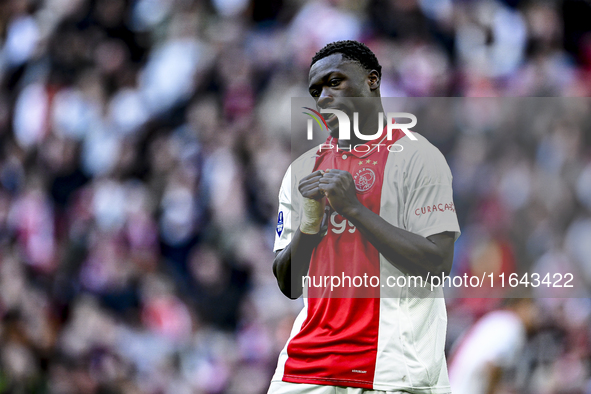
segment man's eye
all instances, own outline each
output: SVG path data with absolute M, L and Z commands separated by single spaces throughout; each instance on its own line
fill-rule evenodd
M 319 97 L 319 94 L 317 90 L 314 90 L 310 92 L 311 96 L 314 97 Z
M 339 82 L 342 80 L 334 78 L 336 79 L 331 79 L 329 82 L 329 86 L 333 87 L 338 86 Z

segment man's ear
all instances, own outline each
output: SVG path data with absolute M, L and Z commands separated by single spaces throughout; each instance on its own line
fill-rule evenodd
M 368 75 L 368 83 L 371 91 L 372 90 L 373 91 L 379 88 L 381 80 L 379 74 L 376 70 L 372 70 Z

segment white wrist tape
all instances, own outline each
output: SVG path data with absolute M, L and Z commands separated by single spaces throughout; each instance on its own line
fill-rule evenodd
M 317 234 L 320 230 L 322 220 L 324 212 L 325 203 L 325 199 L 323 198 L 319 201 L 312 199 L 304 198 L 303 211 L 303 216 L 300 225 L 300 232 L 307 234 Z

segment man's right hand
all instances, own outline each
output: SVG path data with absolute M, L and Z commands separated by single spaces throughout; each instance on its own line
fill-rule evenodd
M 303 178 L 301 180 L 298 186 L 298 190 L 299 190 L 303 197 L 315 200 L 319 200 L 324 197 L 324 194 L 319 188 L 320 183 L 319 182 L 323 175 L 325 171 L 320 170 L 314 172 Z

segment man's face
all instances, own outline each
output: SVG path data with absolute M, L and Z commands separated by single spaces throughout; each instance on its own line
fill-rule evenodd
M 345 58 L 337 52 L 320 60 L 313 64 L 309 73 L 309 92 L 316 100 L 318 109 L 329 108 L 338 109 L 344 112 L 353 120 L 353 112 L 358 112 L 361 121 L 365 114 L 372 111 L 359 110 L 359 100 L 356 101 L 356 107 L 351 100 L 346 99 L 353 97 L 379 97 L 379 78 L 376 71 L 368 72 L 359 63 Z M 330 135 L 336 138 L 338 134 L 338 120 L 335 114 L 325 114 L 325 119 L 330 130 Z

